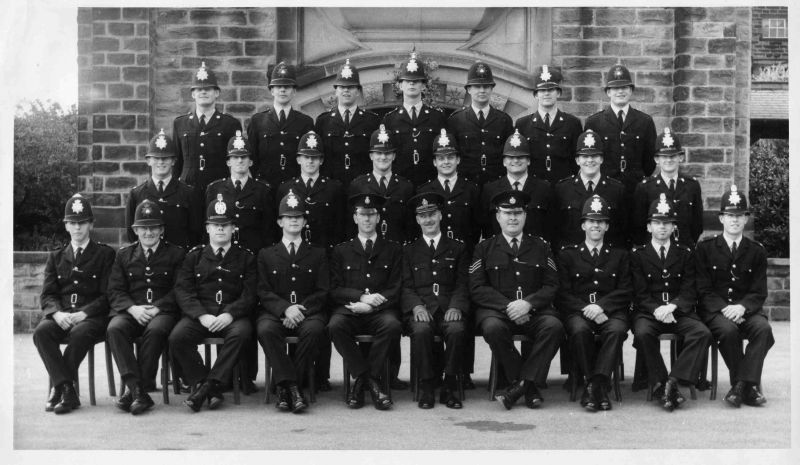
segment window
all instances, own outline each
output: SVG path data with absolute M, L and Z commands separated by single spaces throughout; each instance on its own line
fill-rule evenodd
M 762 38 L 769 39 L 788 39 L 787 28 L 787 18 L 771 18 L 769 19 L 763 19 L 762 26 Z

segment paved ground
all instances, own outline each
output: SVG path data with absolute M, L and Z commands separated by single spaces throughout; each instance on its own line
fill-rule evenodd
M 15 376 L 14 380 L 13 443 L 14 449 L 103 449 L 196 450 L 200 449 L 283 450 L 447 449 L 462 450 L 498 449 L 505 450 L 534 449 L 576 450 L 587 449 L 676 449 L 791 448 L 790 393 L 790 328 L 787 322 L 773 323 L 777 343 L 766 360 L 762 387 L 769 401 L 763 408 L 744 407 L 735 411 L 721 400 L 729 385 L 723 381 L 717 400 L 710 402 L 707 391 L 672 414 L 646 402 L 644 392 L 630 392 L 634 355 L 629 338 L 624 347 L 627 376 L 622 386 L 623 402 L 614 404 L 613 411 L 593 414 L 581 410 L 560 387 L 563 380 L 556 357 L 550 372 L 550 388 L 543 391 L 546 401 L 543 409 L 532 411 L 521 405 L 508 412 L 490 399 L 486 389 L 490 353 L 484 341 L 477 341 L 476 391 L 468 391 L 464 409 L 457 411 L 439 405 L 428 411 L 419 410 L 408 392 L 394 392 L 395 408 L 383 413 L 369 406 L 357 411 L 347 409 L 342 402 L 340 357 L 333 351 L 334 392 L 320 394 L 316 403 L 303 415 L 284 414 L 263 403 L 263 372 L 258 381 L 261 392 L 244 398 L 241 405 L 234 405 L 230 394 L 223 409 L 192 414 L 181 402 L 185 396 L 172 396 L 170 405 L 162 405 L 158 395 L 155 409 L 137 418 L 117 410 L 108 395 L 102 347 L 97 346 L 97 407 L 89 406 L 85 362 L 81 369 L 82 409 L 62 417 L 42 411 L 48 381 L 29 334 L 14 335 Z M 400 377 L 408 379 L 407 358 Z M 721 364 L 720 379 L 727 380 L 727 370 Z M 403 338 L 403 355 L 408 354 L 408 338 Z

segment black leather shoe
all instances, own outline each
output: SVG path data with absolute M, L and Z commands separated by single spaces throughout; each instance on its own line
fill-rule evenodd
M 701 391 L 705 391 L 710 389 L 711 385 L 710 381 L 704 378 L 698 380 L 696 384 L 695 383 L 696 390 Z
M 393 404 L 388 395 L 382 391 L 380 384 L 376 379 L 370 377 L 367 381 L 369 389 L 372 399 L 374 405 L 376 409 L 381 410 L 386 410 L 390 408 Z
M 440 397 L 439 401 L 443 404 L 448 408 L 455 409 L 461 409 L 463 406 L 461 401 L 457 393 L 457 391 L 447 387 L 443 387 L 440 393 Z
M 323 380 L 316 381 L 316 390 L 319 392 L 328 392 L 332 390 L 331 384 L 330 383 L 328 379 L 321 379 Z
M 422 381 L 420 388 L 420 394 L 418 403 L 418 407 L 422 409 L 430 409 L 434 408 L 435 404 L 435 396 L 433 387 L 431 381 Z
M 524 380 L 512 382 L 505 390 L 495 396 L 496 400 L 502 403 L 506 410 L 510 410 L 514 404 L 525 392 L 526 388 L 526 384 Z
M 665 395 L 665 383 L 660 382 L 655 384 L 652 390 L 652 399 L 657 402 L 661 402 Z
M 390 382 L 390 388 L 393 390 L 405 390 L 409 389 L 409 383 L 401 380 L 399 378 L 395 377 Z
M 187 384 L 184 379 L 179 377 L 178 379 L 179 385 L 180 393 L 189 394 L 193 391 L 193 387 Z
M 525 403 L 528 408 L 533 409 L 539 408 L 543 403 L 543 397 L 540 392 L 538 388 L 534 383 L 530 383 L 527 387 L 525 394 Z
M 131 412 L 131 405 L 133 401 L 133 392 L 125 386 L 123 386 L 124 392 L 118 399 L 114 402 L 116 407 L 126 412 Z
M 588 411 L 593 412 L 597 411 L 598 405 L 595 392 L 596 386 L 593 382 L 588 382 L 584 388 L 580 401 L 581 406 L 585 408 Z
M 55 386 L 51 388 L 49 397 L 46 403 L 45 410 L 47 412 L 52 412 L 57 404 L 61 401 L 62 395 L 62 390 L 61 386 Z
M 289 385 L 288 390 L 290 397 L 291 407 L 292 413 L 299 413 L 306 409 L 308 405 L 301 390 L 297 384 L 293 383 Z
M 470 374 L 467 374 L 463 376 L 463 380 L 462 382 L 464 391 L 465 390 L 472 390 L 476 389 L 476 387 L 472 379 Z
M 364 404 L 364 390 L 367 384 L 364 376 L 359 376 L 351 386 L 351 388 L 348 394 L 347 403 L 348 407 L 352 409 L 360 409 Z
M 659 399 L 662 405 L 662 408 L 666 410 L 671 412 L 678 406 L 675 397 L 675 391 L 677 391 L 677 384 L 674 380 L 668 379 L 664 385 L 663 390 Z
M 675 387 L 673 391 L 673 399 L 676 408 L 678 407 L 686 401 L 686 399 L 683 394 L 682 394 L 678 388 L 678 385 L 676 381 Z
M 201 382 L 196 384 L 191 393 L 183 403 L 190 408 L 193 412 L 199 412 L 208 395 L 209 388 L 209 384 L 206 382 Z
M 734 407 L 739 408 L 743 400 L 745 387 L 743 382 L 737 382 L 726 395 L 724 399 L 727 403 Z
M 603 385 L 598 385 L 598 389 L 594 390 L 597 397 L 597 402 L 599 410 L 607 411 L 612 409 L 612 405 L 608 395 L 609 390 L 607 386 Z
M 240 388 L 243 395 L 249 395 L 258 392 L 258 388 L 253 380 L 247 379 L 240 379 Z
M 138 415 L 153 407 L 155 404 L 150 396 L 140 385 L 134 388 L 132 396 L 133 400 L 130 406 L 130 413 L 133 415 Z
M 290 395 L 288 389 L 283 386 L 276 386 L 276 394 L 277 398 L 276 407 L 279 410 L 283 411 L 287 411 L 291 410 L 291 406 L 292 404 Z
M 756 385 L 751 385 L 745 389 L 744 394 L 743 403 L 750 406 L 758 406 L 762 405 L 768 401 L 760 391 Z
M 209 381 L 208 398 L 209 403 L 208 407 L 210 410 L 214 410 L 220 407 L 224 400 L 220 383 L 215 381 Z
M 74 388 L 72 382 L 62 383 L 62 397 L 60 402 L 55 405 L 53 411 L 57 414 L 61 414 L 68 413 L 80 406 L 80 404 L 77 393 Z

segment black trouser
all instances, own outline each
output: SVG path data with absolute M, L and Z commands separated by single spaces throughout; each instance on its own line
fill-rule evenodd
M 133 316 L 126 312 L 113 317 L 107 328 L 107 341 L 123 381 L 131 388 L 140 382 L 146 391 L 153 390 L 156 386 L 155 379 L 161 354 L 166 346 L 169 335 L 177 320 L 176 315 L 163 313 L 159 313 L 148 322 L 146 326 L 140 325 Z M 138 348 L 138 357 L 134 354 L 133 341 L 139 337 L 143 338 Z
M 445 374 L 454 376 L 460 373 L 463 367 L 463 362 L 462 358 L 467 339 L 466 324 L 465 320 L 449 321 L 444 321 L 444 312 L 440 311 L 434 314 L 432 320 L 428 322 L 413 321 L 413 315 L 408 318 L 407 325 L 411 343 L 412 360 L 416 363 L 419 380 L 430 380 L 438 378 L 441 374 L 441 364 L 434 355 L 434 336 L 438 334 L 442 336 L 445 346 L 443 369 Z
M 195 318 L 184 316 L 175 326 L 169 337 L 170 348 L 173 358 L 177 359 L 183 368 L 185 379 L 190 386 L 204 380 L 213 380 L 221 383 L 231 378 L 233 368 L 237 362 L 242 348 L 252 337 L 252 328 L 249 317 L 239 318 L 220 331 L 213 333 L 206 328 Z M 204 338 L 223 337 L 225 342 L 221 347 L 217 347 L 217 356 L 210 370 L 207 370 L 197 348 Z
M 329 342 L 325 334 L 325 322 L 321 319 L 304 319 L 296 329 L 287 329 L 279 319 L 269 314 L 261 314 L 257 321 L 257 337 L 271 366 L 273 374 L 272 378 L 276 384 L 283 382 L 301 383 L 309 365 L 316 359 L 320 346 Z M 288 336 L 298 336 L 299 340 L 294 355 L 294 360 L 288 355 L 284 339 Z M 312 385 L 308 389 L 315 389 Z
M 668 377 L 667 369 L 660 352 L 660 343 L 659 336 L 663 333 L 674 333 L 682 336 L 681 349 L 668 375 L 678 380 L 693 384 L 696 382 L 700 365 L 711 340 L 711 333 L 703 323 L 696 319 L 683 316 L 676 317 L 676 323 L 667 324 L 644 315 L 636 315 L 633 321 L 634 344 L 638 346 L 637 352 L 645 359 L 647 371 L 647 378 L 650 386 L 663 381 Z
M 480 328 L 485 340 L 489 345 L 493 354 L 497 359 L 509 382 L 524 380 L 534 381 L 546 378 L 550 362 L 555 355 L 564 337 L 564 328 L 560 320 L 556 317 L 551 315 L 534 313 L 528 322 L 519 325 L 506 318 L 490 316 L 483 319 L 480 323 Z M 524 334 L 533 340 L 528 356 L 524 360 L 516 348 L 512 338 L 514 334 Z
M 39 322 L 33 333 L 33 340 L 52 382 L 53 386 L 57 386 L 67 382 L 72 382 L 76 380 L 78 367 L 90 349 L 99 341 L 103 340 L 108 320 L 106 316 L 100 317 L 88 317 L 67 330 L 63 330 L 54 320 L 48 317 Z M 68 339 L 68 343 L 62 355 L 59 344 Z
M 573 359 L 582 374 L 590 378 L 599 375 L 609 380 L 620 358 L 622 344 L 627 337 L 628 323 L 624 316 L 619 317 L 615 315 L 610 316 L 608 320 L 601 324 L 588 320 L 580 313 L 573 313 L 567 317 L 564 325 Z M 600 334 L 600 344 L 598 348 L 595 342 L 595 334 Z
M 333 314 L 328 325 L 329 334 L 337 350 L 348 365 L 350 373 L 355 377 L 367 374 L 377 379 L 381 377 L 383 365 L 387 358 L 392 344 L 398 344 L 401 334 L 402 326 L 395 311 L 387 309 L 377 312 L 366 314 Z M 359 334 L 367 334 L 375 336 L 367 358 L 363 355 L 356 342 L 355 337 Z
M 731 386 L 740 381 L 756 384 L 760 384 L 764 360 L 769 350 L 775 342 L 770 325 L 766 317 L 760 314 L 756 314 L 746 317 L 744 322 L 738 325 L 726 317 L 719 311 L 711 315 L 704 315 L 704 321 L 718 343 L 719 350 L 729 370 Z M 743 351 L 743 342 L 744 338 L 748 339 L 747 349 Z

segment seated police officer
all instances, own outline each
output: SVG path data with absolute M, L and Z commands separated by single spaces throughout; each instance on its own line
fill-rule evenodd
M 546 380 L 547 370 L 564 336 L 563 326 L 552 306 L 558 287 L 558 274 L 549 243 L 538 237 L 523 233 L 526 217 L 526 206 L 530 198 L 526 192 L 512 190 L 497 194 L 491 201 L 497 210 L 495 217 L 502 232 L 476 245 L 469 273 L 471 298 L 475 306 L 475 321 L 511 384 L 496 397 L 508 410 L 524 394 L 527 408 L 539 408 L 544 401 L 536 385 L 538 381 Z M 524 359 L 516 349 L 513 340 L 513 334 L 523 334 L 532 339 L 531 349 Z
M 468 258 L 465 244 L 443 235 L 440 226 L 442 218 L 441 209 L 446 199 L 435 191 L 414 196 L 409 203 L 415 214 L 423 235 L 403 248 L 403 290 L 401 300 L 405 321 L 411 340 L 412 360 L 416 361 L 421 390 L 418 406 L 424 409 L 433 408 L 435 403 L 434 389 L 441 378 L 441 365 L 434 355 L 434 334 L 441 334 L 445 343 L 444 362 L 444 384 L 440 393 L 440 402 L 451 408 L 461 408 L 462 404 L 457 394 L 458 388 L 456 375 L 461 372 L 463 353 L 466 347 L 466 330 L 465 315 L 469 309 L 468 280 L 467 270 Z
M 331 339 L 356 379 L 347 398 L 348 408 L 359 408 L 363 407 L 365 386 L 369 389 L 375 408 L 381 410 L 389 409 L 393 403 L 378 382 L 392 344 L 399 344 L 402 327 L 399 318 L 399 300 L 402 283 L 402 273 L 401 266 L 402 252 L 400 244 L 383 238 L 375 230 L 380 219 L 379 210 L 386 199 L 370 193 L 353 195 L 349 200 L 354 209 L 353 217 L 358 229 L 357 237 L 336 246 L 333 251 L 331 261 L 331 299 L 334 306 L 328 327 Z M 375 337 L 367 356 L 363 355 L 354 338 L 359 334 L 369 334 Z
M 299 384 L 307 370 L 308 365 L 313 362 L 323 344 L 330 344 L 324 331 L 328 319 L 325 306 L 329 287 L 329 272 L 325 248 L 303 241 L 302 232 L 306 222 L 306 205 L 302 199 L 291 191 L 280 200 L 277 222 L 283 232 L 281 241 L 260 251 L 257 258 L 259 279 L 258 294 L 261 306 L 257 324 L 258 338 L 272 367 L 273 377 L 278 389 L 278 399 L 276 407 L 281 410 L 298 413 L 308 407 Z M 287 354 L 284 339 L 288 336 L 298 336 L 299 340 L 293 359 Z
M 627 337 L 628 315 L 633 287 L 630 276 L 628 252 L 622 249 L 612 248 L 603 241 L 609 226 L 609 208 L 607 202 L 598 195 L 594 195 L 583 204 L 581 226 L 585 233 L 585 242 L 563 247 L 559 256 L 559 274 L 560 286 L 557 303 L 563 319 L 573 359 L 582 375 L 587 376 L 588 380 L 581 398 L 581 405 L 589 411 L 610 410 L 611 404 L 608 395 L 610 377 L 621 355 L 622 344 Z M 599 348 L 595 342 L 595 334 L 600 336 Z
M 185 249 L 161 239 L 164 229 L 164 222 L 159 205 L 151 200 L 145 200 L 137 206 L 132 227 L 140 241 L 119 250 L 109 278 L 108 291 L 112 318 L 107 329 L 107 340 L 124 383 L 127 389 L 115 403 L 118 408 L 137 416 L 155 404 L 147 392 L 156 389 L 155 379 L 159 359 L 167 343 L 167 339 L 180 314 L 173 290 L 177 271 L 185 257 Z M 141 337 L 138 349 L 138 357 L 134 354 L 133 341 Z
M 708 238 L 699 242 L 696 251 L 698 305 L 698 314 L 711 331 L 729 371 L 732 389 L 725 395 L 725 401 L 737 408 L 743 403 L 753 406 L 761 405 L 767 401 L 759 389 L 764 360 L 774 341 L 771 328 L 763 311 L 763 305 L 767 295 L 767 258 L 765 249 L 762 245 L 744 236 L 743 231 L 749 219 L 747 197 L 733 185 L 721 198 L 719 219 L 723 227 L 723 234 Z M 749 340 L 746 349 L 743 353 L 743 338 Z
M 662 192 L 660 199 L 651 203 L 648 216 L 647 229 L 651 236 L 651 242 L 634 248 L 630 256 L 630 265 L 634 288 L 634 312 L 631 319 L 636 344 L 645 361 L 649 384 L 657 387 L 654 396 L 666 410 L 671 411 L 686 400 L 678 389 L 678 383 L 688 384 L 696 381 L 698 369 L 711 339 L 711 334 L 696 314 L 695 273 L 694 255 L 688 247 L 672 241 L 676 218 L 675 205 Z M 660 352 L 659 334 L 674 333 L 682 337 L 681 349 L 668 374 Z
M 59 414 L 68 413 L 81 405 L 74 386 L 79 365 L 89 350 L 97 342 L 103 339 L 108 319 L 109 306 L 106 291 L 108 278 L 114 259 L 115 251 L 110 247 L 92 240 L 90 236 L 95 221 L 89 200 L 76 193 L 66 204 L 63 221 L 71 239 L 69 244 L 50 253 L 45 267 L 44 280 L 40 299 L 44 317 L 34 330 L 33 339 L 50 378 L 52 388 L 44 410 Z M 61 353 L 59 345 L 63 340 L 68 340 L 65 350 Z
M 252 333 L 250 314 L 256 302 L 257 269 L 254 254 L 241 247 L 231 243 L 234 227 L 231 216 L 232 206 L 219 195 L 218 200 L 209 204 L 207 211 L 206 230 L 209 237 L 209 244 L 196 247 L 189 251 L 178 273 L 174 292 L 184 316 L 170 333 L 169 342 L 173 356 L 184 369 L 185 379 L 194 389 L 183 403 L 196 412 L 200 410 L 204 401 L 208 398 L 210 410 L 219 407 L 224 398 L 221 392 L 221 383 L 230 378 L 241 349 L 248 343 Z M 224 337 L 224 344 L 218 348 L 217 357 L 209 372 L 197 350 L 197 345 L 209 337 Z

